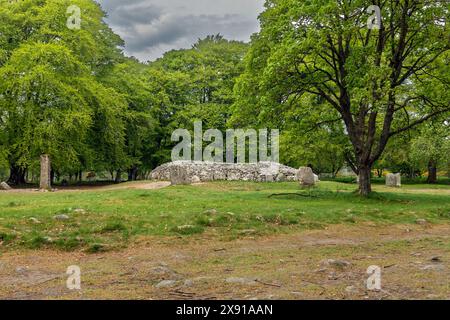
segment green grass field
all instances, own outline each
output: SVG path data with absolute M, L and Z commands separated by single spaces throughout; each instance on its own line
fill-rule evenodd
M 450 187 L 445 185 L 431 188 L 427 185 L 417 185 L 405 186 L 400 189 L 392 189 L 381 186 L 375 186 L 376 193 L 370 199 L 363 199 L 355 194 L 356 185 L 334 182 L 321 182 L 319 187 L 311 190 L 301 190 L 296 183 L 263 183 L 217 182 L 194 186 L 178 186 L 155 190 L 137 190 L 129 189 L 117 190 L 61 191 L 53 193 L 24 192 L 10 193 L 0 193 L 0 250 L 19 248 L 54 248 L 64 250 L 82 249 L 91 252 L 123 247 L 139 236 L 187 236 L 199 233 L 210 232 L 227 239 L 239 237 L 291 232 L 306 229 L 322 228 L 329 224 L 354 224 L 370 222 L 382 225 L 416 223 L 417 219 L 425 219 L 431 223 L 445 223 L 450 221 Z M 55 215 L 67 215 L 69 220 L 56 220 Z

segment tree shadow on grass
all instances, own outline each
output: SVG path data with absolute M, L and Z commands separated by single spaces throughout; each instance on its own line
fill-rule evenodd
M 377 202 L 403 204 L 412 204 L 418 202 L 448 201 L 449 197 L 445 195 L 427 194 L 407 194 L 383 192 L 373 192 L 367 197 L 360 196 L 357 190 L 353 191 L 331 190 L 322 190 L 312 189 L 308 190 L 304 189 L 297 192 L 275 193 L 268 195 L 268 198 L 279 200 L 299 200 L 303 199 L 308 200 L 340 200 L 354 202 L 354 201 L 363 202 Z

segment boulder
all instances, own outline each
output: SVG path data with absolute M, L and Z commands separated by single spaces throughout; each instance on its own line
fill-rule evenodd
M 234 284 L 251 285 L 257 285 L 257 279 L 255 278 L 245 278 L 231 277 L 226 279 L 226 282 L 230 284 Z
M 301 186 L 314 186 L 315 184 L 315 177 L 313 172 L 311 168 L 309 167 L 300 167 L 298 171 L 297 176 L 299 182 Z
M 0 190 L 11 190 L 12 188 L 5 182 L 1 182 L 0 185 Z
M 177 281 L 173 280 L 164 280 L 155 285 L 155 288 L 166 288 L 175 286 L 177 283 Z
M 64 214 L 58 214 L 60 215 L 55 215 L 54 218 L 56 220 L 62 221 L 64 220 L 68 220 L 71 218 L 68 215 Z
M 30 220 L 29 221 L 33 222 L 35 224 L 39 224 L 42 222 L 37 219 L 33 217 L 32 217 L 28 219 Z
M 395 174 L 388 174 L 386 177 L 386 186 L 391 187 L 401 187 L 401 174 L 399 173 Z
M 322 266 L 329 266 L 342 269 L 347 267 L 351 265 L 351 263 L 347 261 L 343 260 L 327 259 L 325 261 L 324 259 L 321 263 Z

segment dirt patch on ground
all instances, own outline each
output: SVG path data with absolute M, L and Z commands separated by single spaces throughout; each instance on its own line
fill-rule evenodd
M 100 190 L 112 190 L 131 189 L 148 190 L 152 190 L 164 188 L 170 186 L 171 184 L 170 182 L 158 181 L 156 182 L 146 182 L 128 183 L 110 186 L 104 187 Z
M 408 187 L 407 185 L 399 188 L 395 188 L 383 186 L 375 186 L 372 188 L 376 191 L 381 192 L 392 192 L 393 190 L 397 193 L 418 194 L 423 194 L 444 195 L 450 195 L 450 188 L 445 189 L 435 188 L 414 188 Z
M 170 182 L 160 181 L 146 181 L 141 182 L 127 183 L 108 185 L 100 186 L 80 186 L 60 187 L 56 188 L 51 192 L 68 192 L 91 191 L 101 191 L 122 190 L 131 189 L 148 190 L 152 190 L 164 188 L 170 186 L 171 184 Z M 12 193 L 35 192 L 42 192 L 38 189 L 30 188 L 23 188 L 19 189 L 13 189 L 6 191 L 0 191 L 3 193 Z
M 7 299 L 244 299 L 450 299 L 450 225 L 428 226 L 396 226 L 380 227 L 367 224 L 356 226 L 333 226 L 323 230 L 299 232 L 292 234 L 240 239 L 232 241 L 220 241 L 213 233 L 195 237 L 141 238 L 132 246 L 122 251 L 91 254 L 81 252 L 31 251 L 9 252 L 0 256 L 0 298 Z M 380 266 L 382 273 L 382 291 L 367 291 L 366 280 L 369 276 L 366 272 L 370 265 Z M 81 269 L 81 291 L 71 291 L 66 288 L 66 270 L 69 265 L 78 265 Z

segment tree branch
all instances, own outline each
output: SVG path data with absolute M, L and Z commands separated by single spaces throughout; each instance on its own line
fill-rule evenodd
M 390 133 L 389 137 L 391 137 L 398 134 L 413 128 L 423 123 L 428 120 L 446 112 L 448 112 L 450 111 L 450 107 L 447 107 L 447 108 L 440 110 L 434 112 L 422 118 L 411 123 L 407 126 L 403 128 L 397 130 Z

